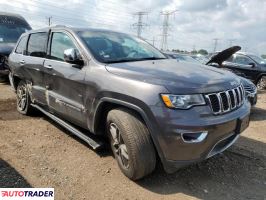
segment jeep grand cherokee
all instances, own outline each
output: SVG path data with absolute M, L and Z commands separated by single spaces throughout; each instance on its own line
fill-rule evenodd
M 17 110 L 23 114 L 28 114 L 36 108 L 88 143 L 93 149 L 97 149 L 104 144 L 99 138 L 107 137 L 121 171 L 132 180 L 139 179 L 151 173 L 155 168 L 157 162 L 161 161 L 166 171 L 170 173 L 175 171 L 179 168 L 208 158 L 226 149 L 235 142 L 241 132 L 247 128 L 249 121 L 250 105 L 245 97 L 243 87 L 239 79 L 234 74 L 212 67 L 178 62 L 168 59 L 158 50 L 141 39 L 126 34 L 106 30 L 70 28 L 59 26 L 24 33 L 9 58 L 11 70 L 10 81 L 17 94 Z

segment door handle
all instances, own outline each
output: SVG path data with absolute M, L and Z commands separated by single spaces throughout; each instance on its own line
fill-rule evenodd
M 50 65 L 44 65 L 45 68 L 49 69 L 53 69 L 54 68 Z
M 24 65 L 25 64 L 25 60 L 20 60 L 19 63 L 20 65 Z

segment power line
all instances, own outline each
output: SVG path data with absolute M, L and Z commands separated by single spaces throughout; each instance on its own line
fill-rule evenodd
M 89 22 L 87 21 L 89 19 L 94 22 L 99 22 L 99 24 L 103 24 L 103 20 L 100 20 L 97 15 L 93 15 L 89 12 L 85 12 L 85 16 L 80 13 L 73 13 L 73 10 L 69 9 L 60 10 L 60 14 L 61 12 L 64 16 L 65 17 L 58 16 L 58 10 L 59 8 L 62 9 L 62 7 L 49 4 L 44 4 L 44 3 L 37 0 L 31 0 L 31 1 L 27 3 L 32 7 L 39 9 L 38 12 L 39 13 L 44 13 L 44 15 L 48 15 L 57 16 L 59 18 L 63 18 L 65 21 L 65 19 L 74 20 L 76 25 L 77 20 L 78 21 L 84 21 Z M 107 22 L 108 24 L 117 25 L 117 23 L 113 23 L 115 22 L 109 18 L 117 17 L 117 13 L 111 12 L 108 13 L 105 13 L 104 17 L 104 22 Z M 121 22 L 127 23 L 127 20 L 124 18 L 128 18 L 128 17 L 124 15 L 118 19 Z M 19 12 L 21 12 L 21 8 L 14 6 L 11 7 L 19 9 L 18 13 Z M 38 2 L 38 5 L 34 4 L 34 2 Z M 127 15 L 129 14 L 125 13 L 123 13 Z M 19 0 L 14 0 L 17 1 L 19 2 Z M 83 18 L 87 19 L 87 20 L 83 20 L 85 19 Z M 102 9 L 101 7 L 100 11 Z M 26 16 L 28 14 L 27 12 Z M 122 13 L 118 14 L 121 15 L 121 14 Z
M 133 14 L 135 15 L 139 18 L 138 19 L 137 23 L 133 23 L 135 24 L 131 25 L 137 29 L 137 35 L 140 39 L 141 38 L 141 34 L 143 29 L 147 26 L 149 26 L 145 23 L 143 23 L 143 18 L 146 14 L 147 15 L 149 14 L 146 12 L 137 12 Z
M 169 33 L 168 35 L 169 25 L 170 27 L 169 22 L 169 20 L 170 16 L 174 14 L 174 13 L 178 11 L 176 10 L 172 11 L 167 11 L 161 12 L 161 16 L 162 14 L 164 18 L 163 22 L 162 35 L 161 46 L 161 50 L 167 50 L 168 48 L 168 39 Z

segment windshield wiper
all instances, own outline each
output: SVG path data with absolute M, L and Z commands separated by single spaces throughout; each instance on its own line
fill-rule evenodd
M 165 59 L 167 58 L 153 57 L 145 57 L 147 58 L 143 58 L 129 59 L 127 58 L 115 60 L 107 61 L 104 63 L 114 63 L 129 62 L 141 61 L 148 60 L 156 60 Z

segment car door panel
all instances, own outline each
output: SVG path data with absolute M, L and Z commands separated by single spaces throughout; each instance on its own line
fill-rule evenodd
M 28 40 L 27 51 L 27 55 L 23 57 L 25 71 L 28 75 L 29 79 L 27 80 L 30 80 L 32 84 L 31 91 L 32 100 L 36 103 L 44 105 L 47 105 L 47 102 L 45 92 L 45 81 L 43 70 L 43 66 L 46 54 L 46 49 L 48 37 L 48 33 L 46 32 L 42 32 L 38 33 L 35 33 L 30 35 Z
M 85 114 L 86 110 L 84 106 L 83 97 L 83 93 L 85 89 L 85 84 L 84 80 L 86 71 L 85 68 L 80 69 L 73 66 L 76 65 L 65 62 L 61 60 L 54 60 L 55 56 L 51 56 L 52 59 L 45 59 L 44 64 L 45 79 L 47 80 L 46 86 L 47 90 L 47 102 L 49 107 L 51 111 L 56 113 L 62 116 L 68 120 L 81 126 L 85 126 L 86 122 Z M 62 54 L 63 54 L 64 49 L 62 45 L 59 49 Z M 53 42 L 53 39 L 50 40 Z

